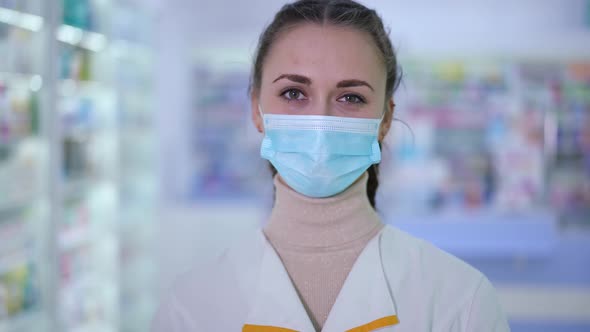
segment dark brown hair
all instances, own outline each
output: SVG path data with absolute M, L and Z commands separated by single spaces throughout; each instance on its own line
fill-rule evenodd
M 259 93 L 261 83 L 264 61 L 274 41 L 278 39 L 281 33 L 292 27 L 304 23 L 312 23 L 322 25 L 328 24 L 337 26 L 350 27 L 369 34 L 372 38 L 383 59 L 386 70 L 386 104 L 392 96 L 400 81 L 401 73 L 398 68 L 397 59 L 388 34 L 379 15 L 373 10 L 351 0 L 300 0 L 285 5 L 277 12 L 273 20 L 261 34 L 254 60 L 249 90 L 250 93 Z M 367 194 L 371 205 L 375 208 L 375 196 L 379 184 L 378 179 L 379 168 L 377 163 L 368 168 Z M 276 169 L 271 165 L 272 173 L 276 175 Z

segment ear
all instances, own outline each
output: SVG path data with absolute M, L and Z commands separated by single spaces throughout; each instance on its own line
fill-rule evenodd
M 388 102 L 386 106 L 386 109 L 380 127 L 379 132 L 379 136 L 378 138 L 379 142 L 383 141 L 390 129 L 394 114 L 395 110 L 395 104 L 393 98 L 391 98 Z
M 256 91 L 252 91 L 250 96 L 251 102 L 251 117 L 254 125 L 257 129 L 259 133 L 264 133 L 263 120 L 259 110 L 259 95 Z

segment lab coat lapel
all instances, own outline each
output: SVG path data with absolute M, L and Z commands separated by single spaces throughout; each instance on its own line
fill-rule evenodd
M 397 312 L 394 300 L 387 281 L 382 264 L 380 245 L 381 233 L 371 240 L 359 256 L 348 276 L 324 325 L 322 332 L 363 331 L 371 331 L 388 326 L 392 326 L 398 323 Z
M 315 331 L 312 323 L 301 301 L 291 280 L 278 255 L 265 238 L 265 246 L 255 298 L 250 307 L 243 331 L 284 331 L 291 330 L 303 332 L 311 332 Z

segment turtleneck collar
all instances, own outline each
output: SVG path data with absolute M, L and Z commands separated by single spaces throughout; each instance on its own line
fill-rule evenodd
M 369 177 L 366 172 L 343 192 L 334 196 L 326 198 L 313 198 L 305 196 L 295 191 L 283 182 L 279 175 L 274 177 L 275 191 L 275 203 L 268 224 L 264 227 L 264 232 L 273 245 L 292 249 L 334 249 L 351 245 L 358 241 L 363 241 L 365 237 L 383 226 L 376 212 L 370 204 L 366 192 L 366 185 Z

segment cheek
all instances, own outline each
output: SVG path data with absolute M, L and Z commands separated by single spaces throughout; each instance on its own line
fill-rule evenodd
M 268 88 L 264 88 L 264 85 L 261 89 L 260 99 L 260 103 L 261 109 L 263 113 L 272 114 L 277 114 L 277 110 L 279 109 L 278 104 L 275 99 L 276 99 L 273 93 Z
M 383 121 L 387 120 L 386 119 L 387 106 L 381 103 L 379 103 L 379 107 L 378 105 L 375 109 L 375 118 L 379 118 L 383 117 Z
M 286 103 L 281 101 L 277 98 L 273 96 L 270 96 L 270 98 L 266 98 L 263 102 L 262 107 L 263 112 L 269 114 L 289 114 L 291 113 L 289 108 L 285 105 Z

